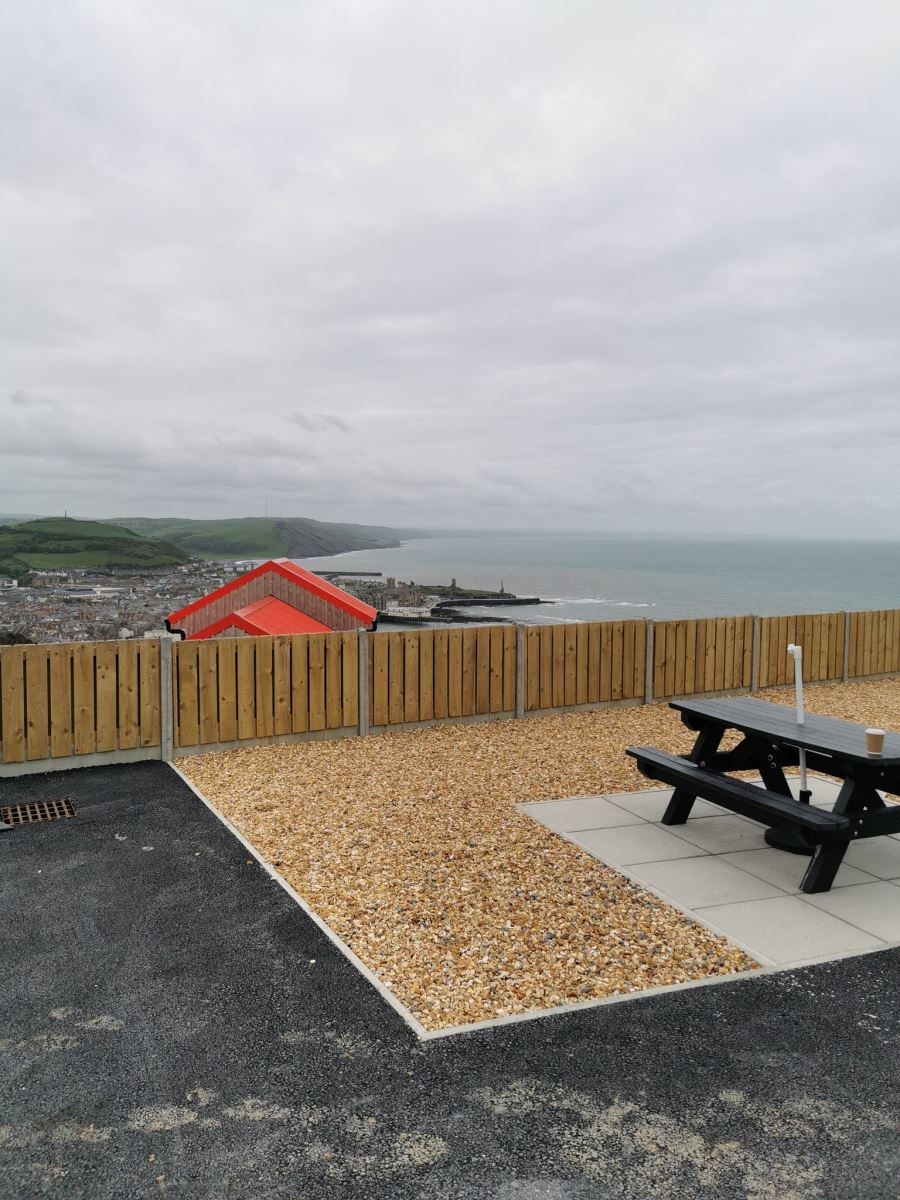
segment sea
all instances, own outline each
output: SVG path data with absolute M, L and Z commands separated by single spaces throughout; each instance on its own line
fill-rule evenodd
M 645 618 L 660 620 L 747 614 L 766 615 L 900 607 L 900 543 L 864 541 L 788 541 L 735 538 L 601 536 L 577 533 L 477 534 L 409 539 L 398 548 L 355 552 L 297 561 L 312 570 L 380 571 L 384 576 L 418 584 L 449 584 L 454 577 L 461 588 L 481 588 L 540 598 L 543 604 L 468 609 L 472 616 L 508 618 L 528 624 Z

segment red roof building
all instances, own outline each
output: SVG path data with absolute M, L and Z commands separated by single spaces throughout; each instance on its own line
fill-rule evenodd
M 165 624 L 171 632 L 180 632 L 188 639 L 276 634 L 312 633 L 372 628 L 377 616 L 377 610 L 288 559 L 278 559 L 269 561 L 169 616 Z

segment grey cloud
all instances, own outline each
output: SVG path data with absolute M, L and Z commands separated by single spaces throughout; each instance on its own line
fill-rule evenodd
M 53 0 L 5 6 L 0 21 L 0 391 L 0 510 L 60 511 L 74 494 L 86 514 L 252 515 L 269 497 L 285 514 L 414 524 L 781 532 L 894 533 L 900 494 L 896 465 L 900 290 L 899 163 L 894 151 L 900 9 L 884 0 L 853 12 L 834 0 L 736 6 L 713 3 L 553 6 L 520 0 L 446 6 L 379 0 L 336 7 L 202 0 L 121 7 L 92 0 Z
M 350 432 L 350 425 L 338 415 L 318 412 L 310 413 L 296 411 L 288 414 L 288 419 L 305 431 L 311 433 L 334 431 L 345 433 Z

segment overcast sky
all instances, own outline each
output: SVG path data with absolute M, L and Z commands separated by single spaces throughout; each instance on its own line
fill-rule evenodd
M 271 514 L 410 525 L 896 535 L 900 513 L 900 7 L 895 0 L 710 2 L 271 0 L 0 0 L 0 512 L 218 517 Z

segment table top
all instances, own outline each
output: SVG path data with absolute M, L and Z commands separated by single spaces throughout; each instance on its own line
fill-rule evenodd
M 729 699 L 689 700 L 672 700 L 669 705 L 677 710 L 704 718 L 710 722 L 768 738 L 775 742 L 819 752 L 846 760 L 893 768 L 900 765 L 900 733 L 886 732 L 883 754 L 877 756 L 869 755 L 866 750 L 864 725 L 806 712 L 803 725 L 798 723 L 795 707 L 744 697 Z

